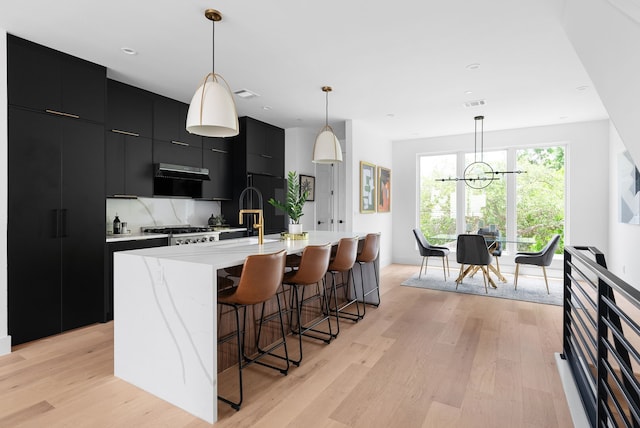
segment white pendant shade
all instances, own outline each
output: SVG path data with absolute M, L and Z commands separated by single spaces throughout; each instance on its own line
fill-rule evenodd
M 217 79 L 218 75 L 209 74 L 205 79 L 204 83 L 198 88 L 193 97 L 189 106 L 186 123 L 186 130 L 190 133 L 203 136 L 212 137 L 229 137 L 238 135 L 239 131 L 239 126 L 235 103 L 229 89 L 224 85 L 220 84 Z M 209 76 L 213 76 L 213 80 L 208 80 Z
M 312 163 L 327 163 L 342 162 L 342 152 L 340 144 L 331 127 L 325 126 L 316 139 L 314 147 Z

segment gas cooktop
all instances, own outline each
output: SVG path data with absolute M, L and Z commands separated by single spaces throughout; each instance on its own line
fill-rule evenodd
M 213 232 L 213 227 L 197 226 L 169 226 L 167 227 L 160 227 L 144 228 L 143 231 L 145 233 L 156 233 L 169 234 L 176 235 L 174 234 L 196 233 L 200 233 Z

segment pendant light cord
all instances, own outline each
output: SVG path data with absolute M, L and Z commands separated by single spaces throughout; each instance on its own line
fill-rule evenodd
M 214 81 L 215 79 L 215 22 L 216 21 L 212 20 L 212 72 L 214 75 Z
M 326 97 L 325 108 L 325 126 L 328 126 L 328 97 L 329 93 L 327 90 L 325 93 Z

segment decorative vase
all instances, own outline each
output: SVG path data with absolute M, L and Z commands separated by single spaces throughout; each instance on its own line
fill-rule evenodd
M 289 234 L 300 234 L 303 232 L 302 228 L 302 224 L 298 224 L 290 223 L 288 226 Z

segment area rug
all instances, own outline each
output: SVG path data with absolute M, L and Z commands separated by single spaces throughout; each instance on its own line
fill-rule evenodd
M 446 283 L 442 278 L 442 273 L 436 277 L 429 274 L 418 279 L 418 273 L 405 281 L 400 285 L 443 291 L 454 292 L 507 299 L 562 306 L 563 302 L 563 294 L 562 281 L 558 279 L 549 279 L 549 286 L 550 294 L 547 294 L 543 277 L 520 276 L 518 280 L 518 289 L 514 290 L 513 275 L 506 275 L 507 283 L 497 280 L 493 274 L 492 276 L 498 288 L 493 288 L 488 284 L 488 294 L 485 291 L 482 274 L 478 273 L 472 277 L 466 277 L 456 290 L 455 279 L 458 273 L 451 270 L 452 276 L 447 278 Z

